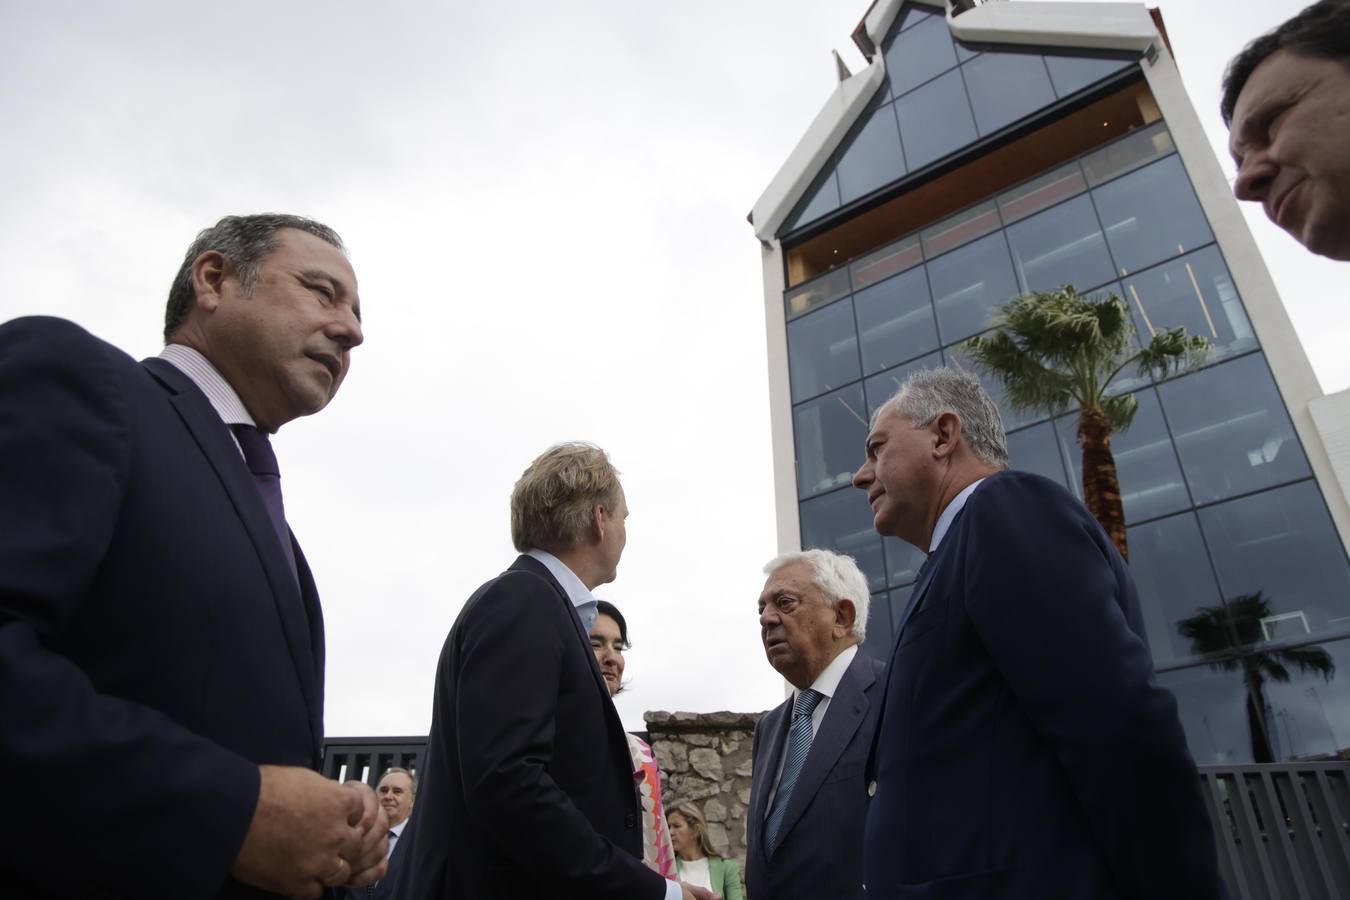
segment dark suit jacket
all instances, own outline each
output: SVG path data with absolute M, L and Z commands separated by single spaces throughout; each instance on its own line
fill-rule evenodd
M 140 363 L 61 319 L 31 318 L 0 326 L 0 720 L 0 768 L 43 796 L 16 815 L 0 816 L 0 882 L 7 897 L 245 897 L 257 893 L 225 881 L 258 802 L 258 763 L 316 766 L 322 741 L 323 629 L 317 593 L 298 545 L 299 589 L 239 449 L 203 394 L 174 367 L 157 359 Z
M 512 900 L 516 898 L 612 898 L 616 900 L 661 900 L 666 881 L 643 865 L 639 799 L 626 737 L 579 619 L 565 592 L 541 563 L 522 555 L 507 571 L 484 585 L 469 599 L 448 635 L 438 664 L 432 726 L 412 818 L 412 842 L 396 895 L 407 900 Z
M 793 697 L 764 715 L 757 724 L 753 742 L 753 778 L 747 822 L 746 890 L 752 900 L 806 900 L 862 898 L 862 833 L 866 802 L 864 771 L 880 704 L 885 666 L 858 648 L 830 702 L 790 798 L 780 830 L 779 844 L 772 860 L 765 860 L 762 829 L 790 725 Z
M 991 476 L 971 494 L 917 584 L 892 651 L 871 767 L 876 787 L 866 818 L 865 869 L 868 898 L 930 898 L 1207 900 L 1221 895 L 1214 840 L 1172 695 L 1155 683 L 1138 597 L 1125 563 L 1089 512 L 1061 486 L 1038 476 L 1008 471 Z

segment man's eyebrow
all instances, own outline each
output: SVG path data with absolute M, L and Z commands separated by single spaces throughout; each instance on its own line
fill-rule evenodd
M 344 285 L 339 280 L 329 273 L 320 269 L 306 269 L 299 273 L 301 278 L 313 281 L 320 281 L 327 282 L 332 288 L 336 296 L 344 296 L 348 293 Z M 353 303 L 352 308 L 357 321 L 361 323 L 361 316 L 359 304 Z

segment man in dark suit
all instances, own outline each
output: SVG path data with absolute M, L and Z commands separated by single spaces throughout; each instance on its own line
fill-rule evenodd
M 7 897 L 255 898 L 267 891 L 309 898 L 342 881 L 370 882 L 384 870 L 385 821 L 369 788 L 330 783 L 313 771 L 321 751 L 324 660 L 322 615 L 311 570 L 285 523 L 276 463 L 265 437 L 287 421 L 323 409 L 340 384 L 361 334 L 355 277 L 335 233 L 318 223 L 292 216 L 229 217 L 198 236 L 171 288 L 162 356 L 139 363 L 65 320 L 24 318 L 0 327 L 0 749 L 0 768 L 43 786 L 44 803 L 0 820 L 0 879 Z
M 865 636 L 870 597 L 866 579 L 852 558 L 820 549 L 780 556 L 765 567 L 768 578 L 759 600 L 761 634 L 769 662 L 794 688 L 792 696 L 757 722 L 753 743 L 753 777 L 747 825 L 746 893 L 757 900 L 846 900 L 862 897 L 862 828 L 865 809 L 864 766 L 870 748 L 879 704 L 884 666 L 857 647 Z
M 890 659 L 872 756 L 864 846 L 867 898 L 1107 898 L 1201 900 L 1223 896 L 1212 832 L 1172 696 L 1155 683 L 1137 595 L 1127 568 L 1101 527 L 1072 495 L 1048 479 L 1007 470 L 1006 442 L 998 410 L 973 376 L 959 369 L 935 369 L 914 374 L 875 415 L 854 485 L 867 491 L 877 532 L 906 540 L 929 554 L 899 627 Z
M 597 613 L 591 590 L 614 579 L 626 541 L 627 504 L 618 477 L 603 450 L 585 443 L 553 446 L 533 462 L 516 483 L 511 498 L 511 538 L 522 555 L 506 571 L 480 587 L 467 602 L 450 631 L 438 664 L 432 724 L 426 755 L 419 770 L 421 784 L 396 895 L 407 900 L 521 900 L 546 897 L 639 900 L 712 897 L 709 892 L 666 881 L 644 865 L 639 797 L 626 737 L 587 637 Z
M 408 843 L 403 840 L 416 799 L 417 779 L 413 773 L 401 767 L 390 767 L 380 778 L 375 792 L 388 820 L 389 851 L 387 855 L 388 867 L 386 873 L 375 884 L 362 887 L 346 887 L 341 893 L 343 900 L 389 900 L 396 895 L 396 885 Z

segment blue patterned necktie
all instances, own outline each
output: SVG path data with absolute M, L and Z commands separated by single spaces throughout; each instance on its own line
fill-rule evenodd
M 813 737 L 812 714 L 824 695 L 812 689 L 800 692 L 795 702 L 788 736 L 786 753 L 779 785 L 764 826 L 764 848 L 766 856 L 771 858 L 778 844 L 779 831 L 794 786 L 809 752 Z
M 298 574 L 289 531 L 286 522 L 280 482 L 279 466 L 267 435 L 253 426 L 238 424 L 230 426 L 243 452 L 247 466 L 252 474 L 293 576 L 298 581 Z

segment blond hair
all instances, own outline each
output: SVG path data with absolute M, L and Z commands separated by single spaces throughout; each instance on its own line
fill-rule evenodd
M 594 508 L 600 506 L 613 514 L 623 493 L 618 474 L 604 450 L 592 444 L 581 442 L 570 442 L 551 447 L 535 459 L 516 482 L 511 497 L 511 530 L 513 543 L 518 551 L 567 549 L 581 542 L 590 526 Z
M 678 814 L 682 816 L 694 832 L 697 838 L 699 847 L 706 856 L 711 857 L 718 856 L 709 838 L 707 823 L 701 810 L 694 803 L 687 801 L 680 801 L 667 810 L 667 820 L 670 815 Z

